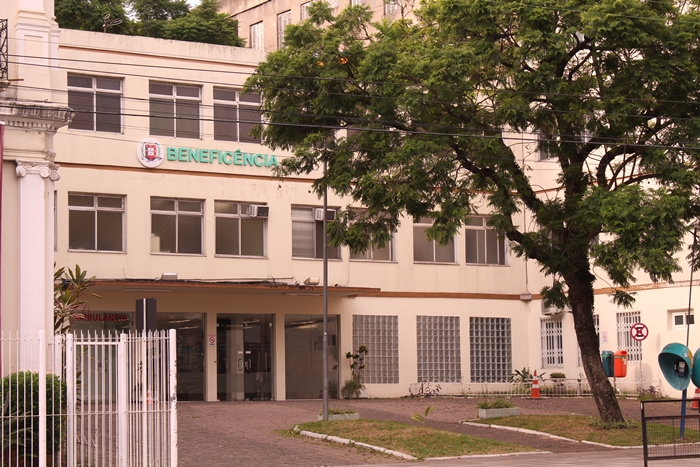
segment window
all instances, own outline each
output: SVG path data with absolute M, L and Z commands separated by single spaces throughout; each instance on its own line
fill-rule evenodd
M 216 200 L 215 205 L 216 227 L 216 255 L 265 257 L 266 220 L 262 217 L 252 217 L 248 215 L 250 204 Z
M 153 82 L 149 82 L 150 135 L 184 138 L 200 138 L 200 119 L 199 110 L 201 98 L 199 86 L 178 85 Z
M 117 133 L 121 133 L 121 121 L 122 79 L 97 77 L 68 74 L 67 78 L 68 90 L 68 105 L 76 112 L 73 120 L 68 124 L 68 128 L 73 129 Z
M 260 143 L 260 139 L 250 136 L 250 132 L 254 126 L 261 123 L 260 96 L 256 94 L 246 94 L 234 89 L 218 87 L 214 87 L 213 91 L 214 105 L 214 140 L 226 141 Z
M 418 382 L 459 382 L 461 378 L 460 331 L 460 318 L 448 316 L 417 316 L 417 368 Z
M 363 382 L 377 384 L 392 384 L 399 383 L 398 316 L 362 315 L 353 315 L 353 350 L 358 349 L 360 345 L 365 345 L 368 349 L 368 353 L 365 358 L 365 369 L 362 376 Z
M 472 216 L 467 219 L 465 231 L 466 251 L 466 264 L 506 265 L 506 242 L 505 233 L 494 230 L 486 226 L 489 217 L 481 216 Z
M 323 231 L 322 208 L 306 207 L 292 207 L 292 256 L 299 258 L 310 258 L 323 259 Z M 340 248 L 328 245 L 327 252 L 328 259 L 340 259 Z M 333 220 L 336 211 L 329 209 L 327 220 Z
M 674 310 L 670 311 L 671 319 L 671 329 L 686 329 L 687 326 L 694 327 L 694 316 L 692 308 L 689 315 L 687 309 L 685 310 Z
M 511 318 L 470 317 L 470 381 L 477 383 L 508 382 L 512 373 L 512 352 L 511 329 Z
M 203 201 L 197 200 L 183 200 L 152 197 L 151 202 L 151 253 L 202 254 L 202 235 Z
M 399 12 L 400 10 L 400 6 L 399 1 L 401 0 L 384 0 L 384 15 L 387 16 L 396 16 Z
M 564 363 L 563 354 L 563 332 L 561 319 L 551 318 L 543 318 L 541 321 L 541 354 L 542 368 L 556 368 L 563 367 Z
M 351 250 L 350 254 L 350 260 L 357 260 L 380 261 L 394 261 L 393 234 L 392 237 L 383 247 L 373 246 L 362 252 L 353 253 Z M 363 211 L 359 210 L 353 210 L 356 216 L 361 215 Z
M 264 50 L 263 21 L 250 25 L 250 48 L 258 50 Z
M 455 263 L 455 254 L 454 241 L 450 240 L 448 244 L 444 246 L 440 245 L 434 240 L 429 239 L 426 234 L 427 229 L 432 226 L 432 219 L 428 218 L 422 218 L 414 223 L 413 232 L 413 240 L 414 262 L 421 262 Z
M 552 143 L 546 135 L 542 134 L 538 134 L 537 137 L 538 159 L 540 161 L 552 160 L 556 159 L 556 155 L 552 153 L 549 147 Z
M 282 48 L 284 44 L 284 34 L 286 26 L 291 23 L 291 10 L 289 10 L 284 12 L 277 15 L 277 49 Z
M 617 334 L 618 350 L 626 350 L 628 353 L 628 361 L 641 361 L 642 354 L 641 341 L 638 341 L 632 338 L 630 331 L 632 325 L 641 322 L 641 313 L 637 311 L 631 312 L 618 312 L 616 317 L 617 319 Z
M 301 3 L 300 12 L 300 17 L 302 21 L 303 21 L 309 18 L 309 8 L 312 2 L 307 2 L 302 4 Z
M 124 251 L 124 196 L 82 194 L 68 193 L 69 217 L 69 250 L 100 251 Z
M 364 5 L 365 3 L 365 1 L 363 0 L 351 0 L 351 5 L 354 6 Z

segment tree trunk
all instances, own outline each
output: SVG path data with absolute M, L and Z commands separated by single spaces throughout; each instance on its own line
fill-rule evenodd
M 600 353 L 598 337 L 595 330 L 593 315 L 593 283 L 579 277 L 573 277 L 566 280 L 569 290 L 569 298 L 571 302 L 575 326 L 575 330 L 581 354 L 582 364 L 601 418 L 604 423 L 625 422 L 616 396 L 608 378 L 605 374 Z

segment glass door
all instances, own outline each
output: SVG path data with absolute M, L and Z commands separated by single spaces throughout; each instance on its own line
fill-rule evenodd
M 272 395 L 271 338 L 272 315 L 226 315 L 218 314 L 217 319 L 217 387 L 218 399 L 223 401 L 238 400 L 270 400 Z

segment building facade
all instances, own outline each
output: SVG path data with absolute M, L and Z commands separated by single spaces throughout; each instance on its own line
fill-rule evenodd
M 179 399 L 184 400 L 247 400 L 319 398 L 322 390 L 322 272 L 323 240 L 321 200 L 310 190 L 314 176 L 274 178 L 273 168 L 291 154 L 271 151 L 248 133 L 260 118 L 257 96 L 242 93 L 242 85 L 266 54 L 260 50 L 58 29 L 53 21 L 51 0 L 15 0 L 0 7 L 0 16 L 9 18 L 10 72 L 11 85 L 0 94 L 0 110 L 6 127 L 2 195 L 2 330 L 24 332 L 51 327 L 52 268 L 79 265 L 98 280 L 88 313 L 73 322 L 73 330 L 94 333 L 135 329 L 135 301 L 145 298 L 157 299 L 157 328 L 177 328 Z M 439 246 L 425 236 L 428 223 L 406 217 L 387 246 L 353 256 L 347 248 L 329 248 L 329 375 L 331 397 L 337 397 L 351 373 L 344 354 L 365 344 L 369 349 L 364 377 L 369 397 L 405 396 L 414 383 L 440 383 L 443 393 L 459 393 L 471 385 L 507 383 L 515 368 L 563 372 L 572 379 L 582 374 L 571 313 L 543 308 L 538 292 L 547 282 L 534 263 L 515 257 L 503 237 L 486 226 L 488 210 L 476 213 L 448 246 Z M 604 279 L 597 290 L 596 311 L 602 349 L 630 352 L 629 381 L 660 381 L 656 355 L 667 342 L 684 342 L 688 284 L 680 273 L 675 284 L 650 284 L 640 277 L 636 309 L 620 310 L 609 303 Z M 554 163 L 536 152 L 534 143 L 524 139 L 514 146 L 536 185 L 553 186 Z M 628 332 L 635 322 L 646 322 L 651 332 L 641 345 Z M 330 210 L 346 207 L 349 202 L 330 193 Z M 521 221 L 528 229 L 536 227 L 526 212 Z M 543 190 L 542 196 L 556 196 L 556 190 Z M 698 333 L 691 328 L 691 349 Z

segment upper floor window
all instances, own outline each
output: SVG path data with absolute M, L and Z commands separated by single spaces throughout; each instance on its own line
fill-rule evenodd
M 260 22 L 250 25 L 250 47 L 253 49 L 264 50 L 263 22 L 261 20 Z
M 365 3 L 365 1 L 363 0 L 351 0 L 351 5 L 353 6 L 364 5 Z
M 74 250 L 101 251 L 124 251 L 124 196 L 68 193 L 69 219 L 69 249 Z
M 455 250 L 454 241 L 450 240 L 445 246 L 441 245 L 436 241 L 428 238 L 426 232 L 432 225 L 433 221 L 432 218 L 423 217 L 413 224 L 413 242 L 414 262 L 421 262 L 455 263 Z
M 323 209 L 316 207 L 306 207 L 294 206 L 292 209 L 292 256 L 299 258 L 310 258 L 323 259 L 323 241 L 324 237 L 323 224 Z M 340 259 L 340 248 L 328 245 L 327 250 L 327 257 L 330 259 Z M 335 216 L 335 210 L 329 209 L 327 213 L 327 220 L 334 220 Z
M 213 93 L 214 101 L 214 140 L 260 143 L 260 139 L 250 136 L 250 132 L 255 125 L 261 123 L 260 98 L 259 94 L 246 94 L 234 89 L 218 87 L 214 87 Z
M 492 229 L 486 226 L 489 217 L 481 216 L 472 216 L 467 219 L 465 231 L 466 251 L 466 264 L 506 265 L 506 238 L 504 233 Z
M 122 80 L 117 78 L 94 77 L 81 75 L 68 74 L 67 80 L 68 88 L 68 105 L 76 112 L 73 120 L 68 124 L 68 128 L 73 129 L 117 133 L 121 133 L 121 120 Z
M 384 0 L 384 16 L 395 16 L 399 13 L 400 9 L 400 5 L 399 0 Z
M 200 113 L 201 91 L 199 86 L 169 84 L 156 82 L 150 82 L 149 86 L 150 126 L 150 135 L 184 138 L 200 138 Z
M 382 247 L 375 245 L 362 252 L 355 252 L 357 253 L 350 252 L 350 260 L 357 260 L 380 261 L 394 261 L 394 240 L 393 233 L 391 239 Z M 356 215 L 360 215 L 363 210 L 354 210 Z
M 551 152 L 548 146 L 550 142 L 545 134 L 538 133 L 537 138 L 538 160 L 541 161 L 556 159 L 556 155 Z
M 216 229 L 216 254 L 220 255 L 265 257 L 266 220 L 269 210 L 268 206 L 229 201 L 215 200 Z
M 282 48 L 284 44 L 284 34 L 286 26 L 291 23 L 291 10 L 288 10 L 277 15 L 277 49 Z
M 202 246 L 203 200 L 185 200 L 151 197 L 151 253 L 201 254 L 203 250 Z
M 300 5 L 300 17 L 302 21 L 303 21 L 309 18 L 309 8 L 312 2 L 307 2 Z
M 686 329 L 686 326 L 694 327 L 694 318 L 693 309 L 688 315 L 688 309 L 684 310 L 674 310 L 670 311 L 672 329 Z

